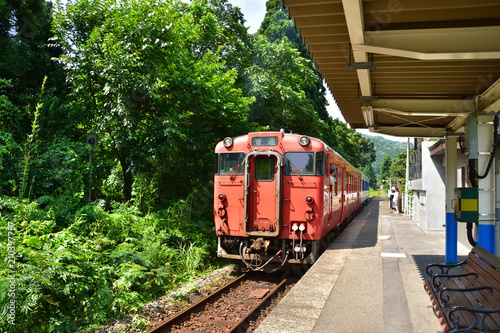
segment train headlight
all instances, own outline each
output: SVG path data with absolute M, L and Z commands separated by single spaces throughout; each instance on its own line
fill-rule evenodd
M 224 146 L 227 148 L 231 147 L 233 143 L 233 139 L 230 137 L 226 137 L 223 141 Z
M 306 199 L 306 203 L 309 205 L 311 205 L 314 201 L 313 197 L 309 196 L 307 196 Z
M 220 194 L 219 193 L 218 198 L 221 202 L 225 200 L 226 198 L 225 194 Z
M 301 136 L 299 139 L 299 144 L 304 147 L 308 145 L 310 142 L 310 138 L 307 136 Z

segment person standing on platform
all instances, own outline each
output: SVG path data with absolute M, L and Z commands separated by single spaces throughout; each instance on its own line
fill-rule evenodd
M 399 194 L 399 190 L 396 188 L 394 192 L 393 199 L 393 210 L 397 213 L 395 214 L 399 214 L 398 205 Z
M 390 209 L 393 209 L 393 200 L 395 189 L 393 186 L 388 192 L 388 196 L 390 201 Z

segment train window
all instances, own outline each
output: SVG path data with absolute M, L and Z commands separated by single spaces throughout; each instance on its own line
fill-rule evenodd
M 218 157 L 218 174 L 223 175 L 233 175 L 231 174 L 241 175 L 245 173 L 244 163 L 245 157 L 245 153 L 220 153 Z
M 314 152 L 292 152 L 290 153 L 285 153 L 284 157 L 285 161 L 285 167 L 284 169 L 285 175 L 294 175 L 297 171 L 301 176 L 306 175 L 314 175 Z
M 316 152 L 316 175 L 324 175 L 325 162 L 326 162 L 325 158 L 324 157 L 324 152 Z
M 337 195 L 338 193 L 338 169 L 336 166 L 332 165 L 330 167 L 330 180 L 329 178 L 330 183 L 333 187 L 332 190 L 334 195 Z
M 284 154 L 284 159 L 285 163 L 284 172 L 285 175 L 296 175 L 297 172 L 300 176 L 309 175 L 324 175 L 324 152 L 288 152 Z
M 272 181 L 274 178 L 275 164 L 275 160 L 272 158 L 257 158 L 255 161 L 255 179 L 258 181 Z

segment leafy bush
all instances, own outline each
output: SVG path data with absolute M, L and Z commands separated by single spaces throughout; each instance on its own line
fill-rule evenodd
M 21 181 L 20 176 L 22 172 L 21 170 L 21 166 L 18 161 L 22 160 L 22 155 L 21 148 L 14 140 L 11 133 L 0 130 L 0 195 L 13 195 L 16 191 L 17 187 Z
M 72 332 L 97 327 L 126 312 L 137 310 L 146 302 L 159 296 L 197 274 L 203 265 L 210 263 L 210 253 L 214 253 L 215 240 L 212 221 L 203 220 L 201 213 L 191 209 L 193 194 L 188 199 L 175 202 L 166 210 L 145 215 L 134 205 L 114 203 L 110 212 L 106 211 L 103 202 L 98 202 L 61 217 L 51 197 L 42 198 L 39 202 L 6 197 L 0 197 L 0 249 L 0 284 L 2 288 L 0 294 L 1 313 L 0 330 L 7 331 L 13 328 L 8 322 L 6 306 L 11 299 L 7 293 L 12 273 L 7 264 L 7 232 L 9 223 L 15 224 L 15 245 L 16 261 L 15 274 L 16 324 L 15 331 L 44 332 Z

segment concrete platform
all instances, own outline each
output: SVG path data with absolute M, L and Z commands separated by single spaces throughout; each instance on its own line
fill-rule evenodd
M 391 214 L 387 198 L 374 198 L 358 215 L 299 281 L 255 331 L 259 333 L 303 333 L 316 332 L 320 333 L 343 332 L 360 333 L 364 332 L 403 333 L 419 332 L 424 333 L 433 333 L 442 331 L 439 323 L 433 312 L 430 300 L 423 286 L 426 265 L 433 262 L 444 262 L 445 244 L 445 232 L 429 232 L 423 230 L 407 217 L 401 214 Z M 469 250 L 459 244 L 459 260 L 468 254 Z

